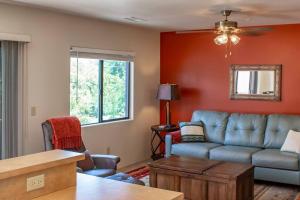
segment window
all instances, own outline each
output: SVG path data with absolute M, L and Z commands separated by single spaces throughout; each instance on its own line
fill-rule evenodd
M 130 119 L 130 73 L 133 62 L 132 56 L 102 53 L 102 51 L 98 52 L 86 52 L 74 51 L 72 47 L 70 61 L 70 114 L 78 117 L 83 125 L 99 123 L 126 119 Z

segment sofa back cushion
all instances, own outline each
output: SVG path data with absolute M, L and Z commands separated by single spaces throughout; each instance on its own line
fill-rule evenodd
M 265 115 L 253 114 L 242 114 L 234 113 L 230 115 L 227 126 L 225 136 L 225 144 L 228 145 L 237 145 L 241 146 L 258 147 L 263 147 L 264 143 L 264 131 L 265 133 L 266 123 L 267 119 Z
M 281 148 L 286 138 L 289 131 L 289 130 L 300 131 L 300 115 L 283 115 L 273 114 L 268 116 L 267 127 L 266 127 L 264 143 L 264 147 L 267 148 L 277 148 L 277 149 Z
M 228 119 L 229 114 L 225 112 L 205 111 L 201 110 L 197 110 L 193 112 L 193 113 L 191 121 L 193 122 L 200 121 L 203 123 L 205 137 L 208 142 L 218 143 L 220 144 L 224 144 L 225 131 Z

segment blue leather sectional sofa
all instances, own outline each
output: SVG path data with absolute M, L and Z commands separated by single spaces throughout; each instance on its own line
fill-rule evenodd
M 166 135 L 166 152 L 167 156 L 170 154 L 199 158 L 246 163 L 252 163 L 255 167 L 255 179 L 277 182 L 300 185 L 300 160 L 299 154 L 288 152 L 281 152 L 280 149 L 284 142 L 289 130 L 300 131 L 300 115 L 281 115 L 273 114 L 269 115 L 251 114 L 246 114 L 219 112 L 198 110 L 193 113 L 191 121 L 202 121 L 204 125 L 204 130 L 207 142 L 201 143 L 184 143 L 172 144 L 172 135 Z

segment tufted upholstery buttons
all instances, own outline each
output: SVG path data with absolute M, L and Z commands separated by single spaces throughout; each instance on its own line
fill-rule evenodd
M 264 145 L 266 148 L 270 148 L 274 149 L 281 148 L 286 138 L 288 131 L 292 129 L 300 129 L 300 116 L 298 115 L 285 115 L 273 114 L 268 116 L 268 120 L 266 129 L 265 134 Z
M 201 121 L 204 125 L 206 137 L 207 141 L 215 143 L 217 143 L 224 144 L 225 130 L 227 126 L 228 117 L 228 113 L 224 112 L 207 111 L 203 110 L 197 110 L 193 112 L 193 113 L 191 121 Z
M 263 146 L 264 134 L 266 118 L 264 115 L 252 114 L 246 114 L 232 113 L 230 116 L 227 126 L 225 137 L 225 144 L 230 145 L 238 145 L 242 144 L 246 146 L 253 147 L 261 147 Z

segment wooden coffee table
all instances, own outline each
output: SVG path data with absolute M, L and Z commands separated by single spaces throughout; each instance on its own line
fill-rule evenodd
M 252 200 L 254 196 L 254 167 L 249 164 L 244 164 L 203 159 L 197 159 L 185 157 L 171 156 L 171 157 L 158 160 L 149 164 L 150 170 L 150 186 L 158 188 L 176 191 L 184 193 L 185 199 L 192 200 Z

